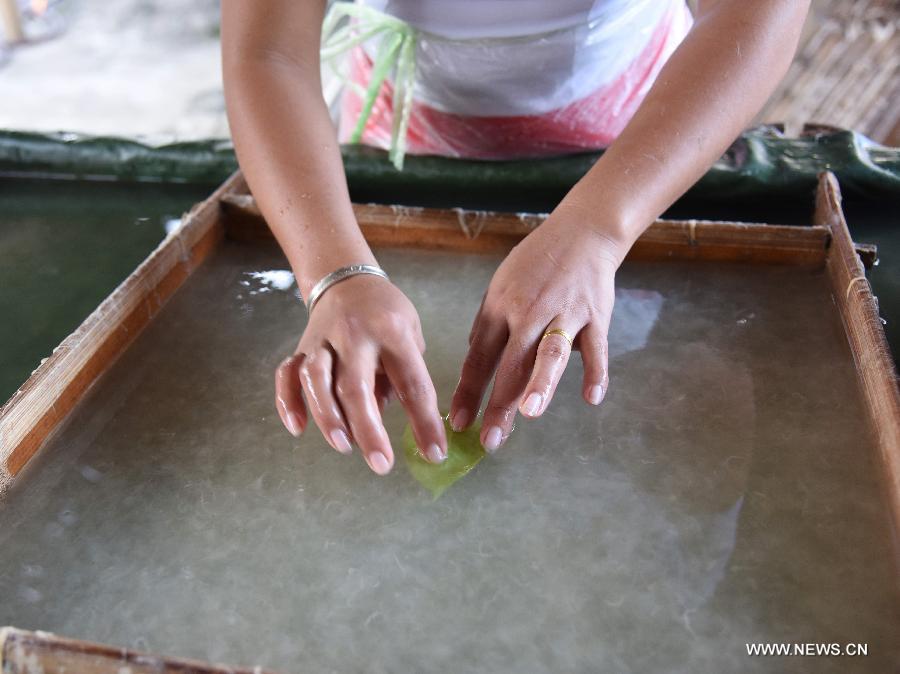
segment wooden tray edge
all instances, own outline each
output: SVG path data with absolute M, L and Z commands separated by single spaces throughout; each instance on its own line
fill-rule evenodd
M 0 671 L 4 674 L 32 674 L 39 672 L 46 674 L 60 674 L 67 672 L 82 674 L 108 674 L 112 672 L 128 672 L 132 674 L 272 674 L 269 670 L 258 668 L 239 668 L 193 660 L 164 657 L 90 642 L 60 637 L 46 632 L 33 632 L 5 626 L 0 631 Z
M 838 309 L 857 370 L 858 379 L 878 448 L 886 481 L 895 539 L 900 531 L 900 388 L 893 358 L 884 331 L 877 304 L 859 255 L 854 247 L 841 206 L 841 192 L 836 178 L 831 172 L 820 174 L 816 200 L 815 223 L 830 228 L 832 239 L 832 247 L 826 265 L 832 287 L 833 298 Z
M 0 409 L 0 496 L 12 480 L 65 418 L 89 388 L 131 343 L 196 267 L 208 256 L 224 236 L 219 215 L 219 200 L 222 195 L 243 185 L 243 179 L 236 173 L 209 197 L 184 215 L 181 226 L 167 236 L 157 247 L 40 365 L 26 381 Z
M 786 264 L 824 265 L 830 238 L 828 228 L 695 220 L 657 220 L 643 233 L 627 255 L 629 260 L 669 260 L 674 259 Z M 368 242 L 374 246 L 428 248 L 473 253 L 503 252 L 510 249 L 547 218 L 547 214 L 509 213 L 363 204 L 354 204 L 355 216 Z M 268 239 L 272 236 L 254 199 L 250 194 L 231 193 L 222 197 L 227 237 L 242 241 Z

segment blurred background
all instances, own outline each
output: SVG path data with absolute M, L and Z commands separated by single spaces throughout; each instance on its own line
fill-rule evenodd
M 62 130 L 163 140 L 228 137 L 219 66 L 219 9 L 215 0 L 116 0 L 2 0 L 5 42 L 0 42 L 0 128 L 52 131 Z M 810 121 L 856 130 L 881 143 L 900 146 L 900 0 L 813 0 L 799 53 L 787 77 L 759 117 L 760 122 L 784 122 L 789 133 Z
M 229 137 L 222 90 L 219 50 L 219 2 L 213 0 L 0 0 L 0 146 L 6 131 L 69 132 L 122 137 L 157 143 Z M 98 305 L 179 221 L 180 214 L 210 193 L 211 185 L 164 182 L 94 180 L 14 175 L 23 141 L 5 145 L 14 167 L 0 178 L 0 401 L 7 399 L 50 351 Z M 816 122 L 857 131 L 885 145 L 900 145 L 900 0 L 813 0 L 798 56 L 783 83 L 758 118 L 760 122 L 784 122 L 788 136 L 796 134 L 805 122 Z M 895 202 L 891 209 L 865 204 L 848 211 L 855 238 L 880 245 L 882 265 L 871 273 L 895 352 L 900 351 L 900 331 L 893 325 L 900 320 L 900 241 Z M 811 194 L 796 212 L 780 212 L 778 223 L 808 224 Z M 687 212 L 680 216 L 716 217 L 704 212 Z
M 228 136 L 221 82 L 219 51 L 219 3 L 213 0 L 119 0 L 112 2 L 97 0 L 0 0 L 13 8 L 5 11 L 5 48 L 0 74 L 0 128 L 47 131 L 67 130 L 103 135 L 138 136 L 153 140 L 218 137 Z M 12 16 L 18 7 L 18 30 Z

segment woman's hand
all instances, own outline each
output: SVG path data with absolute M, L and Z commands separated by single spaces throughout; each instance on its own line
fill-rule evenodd
M 223 70 L 229 121 L 242 171 L 262 212 L 294 270 L 299 289 L 306 294 L 329 272 L 350 264 L 375 264 L 374 258 L 357 224 L 351 205 L 335 130 L 322 94 L 320 72 L 320 39 L 326 0 L 305 1 L 279 0 L 263 3 L 228 0 L 222 3 Z M 317 303 L 295 353 L 276 372 L 276 407 L 288 431 L 298 436 L 307 426 L 308 411 L 334 449 L 348 454 L 354 441 L 377 474 L 389 473 L 394 457 L 380 414 L 392 389 L 407 410 L 417 442 L 426 457 L 436 461 L 447 454 L 444 427 L 438 412 L 434 388 L 422 358 L 424 345 L 417 315 L 407 298 L 386 280 L 368 275 L 349 278 L 328 289 Z
M 607 389 L 607 335 L 614 299 L 614 275 L 628 247 L 608 228 L 607 232 L 591 225 L 604 217 L 564 203 L 540 226 L 515 247 L 496 271 L 486 293 L 469 337 L 470 346 L 451 408 L 451 426 L 458 431 L 470 425 L 476 416 L 487 386 L 496 367 L 496 378 L 484 415 L 480 441 L 489 452 L 498 448 L 512 431 L 517 409 L 529 417 L 539 417 L 549 404 L 568 361 L 573 346 L 562 334 L 544 336 L 548 331 L 562 330 L 573 339 L 575 348 L 581 351 L 584 365 L 583 396 L 589 404 L 599 405 Z
M 447 442 L 433 384 L 422 356 L 425 346 L 417 313 L 405 295 L 387 280 L 369 275 L 358 275 L 334 285 L 318 301 L 294 354 L 281 363 L 276 372 L 276 405 L 283 423 L 292 435 L 299 436 L 307 425 L 307 405 L 316 424 L 332 447 L 343 454 L 352 453 L 351 442 L 358 445 L 371 469 L 379 475 L 387 475 L 393 464 L 394 456 L 381 416 L 385 404 L 394 394 L 400 400 L 409 418 L 418 445 L 427 459 L 433 462 L 442 462 L 447 456 Z

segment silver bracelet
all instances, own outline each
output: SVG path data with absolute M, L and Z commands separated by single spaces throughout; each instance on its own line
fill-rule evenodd
M 363 264 L 355 264 L 340 268 L 328 274 L 315 284 L 310 293 L 307 304 L 308 312 L 311 313 L 314 306 L 325 291 L 335 284 L 353 276 L 363 274 L 369 274 L 379 276 L 389 281 L 387 274 L 379 267 L 373 265 Z

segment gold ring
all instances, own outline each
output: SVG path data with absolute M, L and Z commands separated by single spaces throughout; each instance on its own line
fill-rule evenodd
M 541 341 L 546 338 L 552 335 L 561 335 L 569 344 L 571 348 L 573 345 L 573 339 L 568 333 L 561 329 L 560 328 L 549 330 L 542 335 Z

